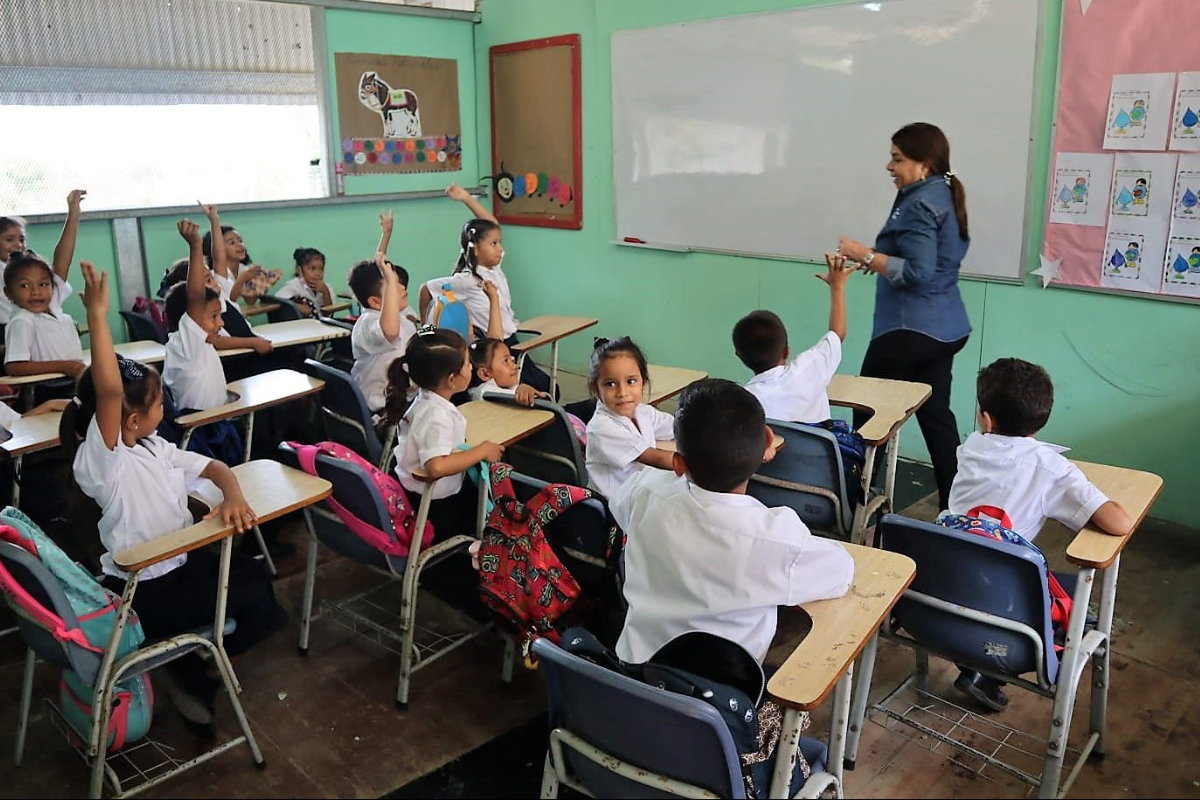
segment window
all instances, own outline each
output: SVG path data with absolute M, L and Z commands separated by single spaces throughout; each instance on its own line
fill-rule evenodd
M 190 204 L 198 198 L 223 203 L 323 196 L 321 118 L 317 102 L 310 9 L 305 6 L 245 0 L 4 0 L 4 32 L 0 61 L 0 213 L 36 214 L 63 211 L 65 194 L 72 188 L 88 189 L 87 210 Z

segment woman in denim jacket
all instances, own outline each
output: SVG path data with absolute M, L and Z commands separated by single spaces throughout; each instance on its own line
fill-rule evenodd
M 951 485 L 957 470 L 956 450 L 960 443 L 956 420 L 950 406 L 953 357 L 964 347 L 971 329 L 958 285 L 959 268 L 970 244 L 964 187 L 950 167 L 948 140 L 939 128 L 927 123 L 912 123 L 903 127 L 892 136 L 891 156 L 887 168 L 898 191 L 890 216 L 870 249 L 847 236 L 840 239 L 839 252 L 878 275 L 872 339 L 861 367 L 861 375 L 928 383 L 933 395 L 916 413 L 933 464 L 941 508 L 946 508 Z

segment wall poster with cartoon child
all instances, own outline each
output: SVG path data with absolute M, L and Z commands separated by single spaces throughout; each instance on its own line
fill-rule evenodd
M 337 154 L 341 169 L 346 175 L 448 171 L 461 171 L 462 159 L 457 63 L 454 59 L 356 53 L 334 53 L 334 62 L 339 124 Z

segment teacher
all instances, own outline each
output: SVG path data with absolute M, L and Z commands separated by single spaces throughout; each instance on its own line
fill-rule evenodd
M 940 128 L 928 123 L 911 123 L 894 133 L 887 168 L 898 191 L 891 212 L 871 249 L 843 235 L 839 242 L 840 253 L 878 275 L 872 337 L 860 371 L 863 376 L 921 382 L 932 386 L 932 396 L 916 413 L 933 465 L 941 510 L 946 508 L 957 467 L 957 448 L 960 443 L 956 420 L 950 405 L 953 358 L 965 345 L 971 329 L 958 284 L 960 264 L 970 244 L 964 186 L 951 168 L 949 142 Z M 855 427 L 866 421 L 856 414 Z

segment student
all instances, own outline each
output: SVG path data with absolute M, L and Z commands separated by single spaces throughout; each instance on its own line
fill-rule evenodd
M 203 262 L 201 239 L 197 225 L 188 219 L 178 221 L 177 228 L 190 247 L 189 268 L 186 282 L 174 286 L 168 293 L 166 301 L 169 334 L 166 347 L 163 379 L 173 393 L 176 404 L 180 409 L 205 410 L 224 404 L 227 396 L 225 374 L 215 345 L 218 341 L 223 348 L 250 347 L 261 356 L 271 352 L 271 342 L 260 338 L 220 337 L 222 304 L 219 294 L 207 284 L 209 273 Z
M 213 271 L 219 286 L 222 300 L 229 301 L 236 307 L 237 301 L 244 297 L 249 302 L 254 302 L 282 277 L 279 269 L 266 270 L 252 262 L 240 233 L 233 226 L 221 225 L 204 234 L 202 248 L 206 263 Z M 211 221 L 216 211 L 216 207 L 200 203 Z
M 482 461 L 499 462 L 504 448 L 489 441 L 465 450 L 466 419 L 449 399 L 457 393 L 464 391 L 470 382 L 471 366 L 466 342 L 453 330 L 422 327 L 410 341 L 404 355 L 392 362 L 388 370 L 388 402 L 384 417 L 385 424 L 398 424 L 395 450 L 396 474 L 414 508 L 418 507 L 425 484 L 412 476 L 419 467 L 435 480 L 429 516 L 438 538 L 474 531 L 478 492 L 474 485 L 463 480 L 463 472 Z M 411 383 L 420 388 L 411 404 L 407 399 Z
M 419 300 L 421 319 L 425 319 L 434 294 L 442 292 L 445 284 L 449 283 L 456 296 L 467 308 L 472 325 L 480 331 L 488 331 L 489 338 L 501 338 L 510 348 L 516 344 L 517 321 L 513 312 L 511 293 L 507 279 L 501 267 L 504 251 L 501 242 L 501 229 L 495 217 L 464 189 L 452 183 L 445 192 L 450 198 L 464 203 L 474 216 L 464 224 L 460 236 L 460 253 L 453 275 L 428 281 L 421 288 Z M 548 392 L 550 388 L 550 377 L 527 358 L 522 368 L 521 381 L 534 387 L 537 391 Z M 500 318 L 500 334 L 494 337 L 490 329 L 491 299 L 485 291 L 489 283 L 498 291 Z
M 1086 479 L 1082 471 L 1061 454 L 1067 449 L 1036 440 L 1034 436 L 1047 422 L 1053 406 L 1053 386 L 1049 375 L 1040 366 L 1015 358 L 1001 358 L 981 370 L 977 379 L 978 427 L 958 449 L 958 471 L 950 490 L 948 512 L 953 515 L 1007 517 L 1006 526 L 1028 541 L 1034 540 L 1047 519 L 1054 519 L 1076 532 L 1089 523 L 1107 533 L 1123 537 L 1133 529 L 1127 512 Z M 1008 705 L 1001 683 L 964 668 L 954 686 L 992 711 L 1001 711 Z
M 771 311 L 759 310 L 744 316 L 734 327 L 732 337 L 737 357 L 756 374 L 744 387 L 761 402 L 767 418 L 800 423 L 819 423 L 831 418 L 827 387 L 841 360 L 842 346 L 846 333 L 845 282 L 852 270 L 846 267 L 845 256 L 826 254 L 828 273 L 816 276 L 828 284 L 830 292 L 829 329 L 814 346 L 800 353 L 789 363 L 790 353 L 786 328 L 778 316 Z
M 469 390 L 470 400 L 481 400 L 485 393 L 493 393 L 513 395 L 518 403 L 532 407 L 537 399 L 552 401 L 548 393 L 538 391 L 531 386 L 519 383 L 517 363 L 508 346 L 502 340 L 495 338 L 476 339 L 470 346 L 474 381 L 478 383 Z M 581 445 L 586 448 L 587 439 L 586 424 L 573 414 L 566 412 L 574 433 Z
M 72 317 L 64 311 L 56 300 L 58 281 L 62 280 L 42 257 L 30 251 L 12 253 L 4 272 L 4 293 L 12 301 L 14 308 L 5 330 L 5 364 L 9 375 L 16 377 L 49 373 L 62 373 L 76 379 L 84 371 L 83 352 L 78 330 Z
M 362 309 L 351 333 L 351 350 L 354 362 L 350 372 L 361 390 L 371 412 L 376 413 L 385 407 L 388 369 L 391 363 L 403 354 L 417 327 L 411 318 L 402 315 L 401 309 L 407 306 L 407 289 L 409 278 L 407 271 L 387 259 L 386 252 L 393 224 L 391 211 L 380 214 L 381 237 L 375 261 L 359 261 L 351 268 L 348 282 Z
M 615 652 L 624 662 L 643 663 L 674 636 L 700 630 L 737 642 L 762 663 L 776 631 L 778 607 L 845 595 L 853 578 L 853 561 L 841 544 L 813 536 L 792 508 L 769 508 L 745 493 L 748 479 L 771 453 L 772 432 L 767 428 L 761 406 L 751 393 L 729 380 L 707 379 L 694 383 L 681 394 L 674 423 L 678 452 L 673 455 L 671 471 L 642 470 L 619 487 L 608 503 L 615 519 L 626 534 L 624 595 L 630 607 Z
M 672 470 L 673 452 L 656 448 L 657 441 L 674 439 L 673 417 L 642 402 L 644 388 L 649 380 L 647 363 L 642 350 L 627 337 L 615 339 L 598 339 L 589 365 L 588 386 L 592 396 L 597 398 L 595 411 L 586 428 L 587 440 L 586 465 L 589 477 L 589 487 L 609 498 L 626 481 L 646 466 Z
M 53 310 L 61 310 L 62 302 L 73 292 L 67 280 L 70 265 L 73 259 L 81 211 L 80 204 L 87 194 L 86 190 L 71 190 L 67 197 L 68 213 L 52 258 L 54 281 Z M 27 250 L 25 224 L 23 217 L 0 217 L 0 273 L 5 269 L 12 254 Z M 6 294 L 0 293 L 0 330 L 8 323 L 13 311 L 13 304 Z
M 286 283 L 275 293 L 276 297 L 295 301 L 307 316 L 317 316 L 324 307 L 332 304 L 332 292 L 324 280 L 325 264 L 325 255 L 313 248 L 302 247 L 294 250 L 293 255 L 295 262 L 295 277 Z
M 80 381 L 78 428 L 84 439 L 73 456 L 73 474 L 80 489 L 100 506 L 99 536 L 105 551 L 101 558 L 105 587 L 121 595 L 128 575 L 114 565 L 113 554 L 191 525 L 194 519 L 188 509 L 188 484 L 202 478 L 211 480 L 223 494 L 223 503 L 211 512 L 243 533 L 256 522 L 233 472 L 222 463 L 177 448 L 154 433 L 163 415 L 161 378 L 153 368 L 117 357 L 107 321 L 109 294 L 106 276 L 82 262 L 86 291 L 84 297 L 92 343 L 93 365 Z M 164 638 L 213 623 L 220 560 L 212 552 L 202 550 L 170 558 L 141 572 L 133 606 L 149 639 Z M 288 616 L 275 600 L 269 578 L 255 561 L 234 555 L 228 582 L 227 615 L 237 623 L 235 632 L 225 638 L 225 650 L 234 657 L 285 625 Z M 193 730 L 208 739 L 215 736 L 213 713 L 215 691 L 219 684 L 209 677 L 199 654 L 190 654 L 166 665 L 167 691 Z M 199 255 L 199 236 L 192 224 L 196 250 Z

